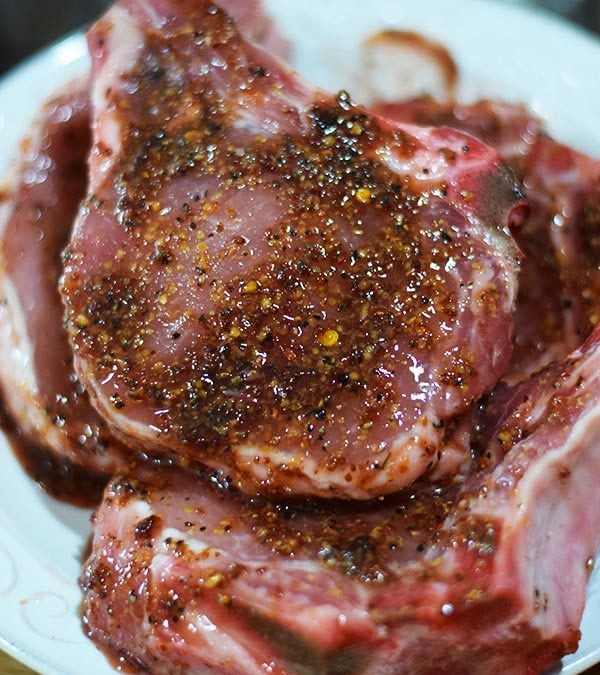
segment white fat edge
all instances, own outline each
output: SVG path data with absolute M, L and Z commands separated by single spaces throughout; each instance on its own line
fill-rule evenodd
M 226 664 L 235 664 L 239 671 L 249 675 L 264 675 L 272 671 L 272 663 L 260 663 L 250 651 L 245 648 L 246 641 L 240 640 L 237 636 L 226 631 L 222 625 L 213 623 L 209 612 L 203 613 L 201 609 L 191 611 L 189 604 L 177 625 L 184 624 L 187 630 L 185 639 L 187 647 L 193 647 L 195 642 L 193 635 L 198 635 L 198 645 L 203 661 L 210 653 L 209 667 L 220 673 Z
M 128 503 L 127 510 L 130 518 L 138 523 L 145 519 L 154 513 L 148 502 L 140 499 L 136 499 Z
M 21 167 L 19 162 L 12 160 L 9 165 L 6 176 L 2 177 L 0 181 L 0 189 L 8 195 L 6 199 L 0 200 L 0 238 L 4 236 L 4 232 L 14 210 L 14 195 L 18 182 Z
M 401 127 L 426 146 L 408 159 L 403 158 L 396 153 L 393 145 L 387 144 L 376 151 L 378 158 L 392 171 L 402 174 L 410 174 L 413 179 L 428 182 L 450 177 L 450 184 L 456 185 L 456 177 L 465 174 L 490 174 L 490 156 L 474 157 L 462 154 L 462 143 L 479 142 L 468 134 L 464 134 L 456 129 L 451 132 L 457 135 L 445 143 L 438 142 L 438 148 L 447 147 L 461 154 L 462 160 L 456 165 L 449 163 L 440 152 L 434 153 L 435 148 L 431 148 L 431 129 L 403 124 Z M 510 237 L 498 226 L 503 223 L 483 223 L 470 208 L 466 211 L 460 209 L 485 243 L 492 249 L 491 253 L 499 257 L 500 268 L 504 270 L 508 281 L 512 277 L 514 281 L 518 272 L 515 246 Z M 424 168 L 428 169 L 427 173 L 422 172 Z M 517 286 L 509 283 L 508 287 Z M 498 162 L 501 158 L 496 154 Z M 514 298 L 510 297 L 511 305 Z M 509 265 L 506 258 L 510 259 Z
M 219 667 L 224 663 L 234 662 L 243 665 L 244 673 L 262 675 L 266 672 L 263 664 L 258 664 L 254 658 L 244 647 L 241 641 L 224 630 L 222 626 L 215 623 L 212 619 L 209 611 L 203 611 L 203 607 L 191 603 L 186 606 L 183 616 L 176 624 L 171 624 L 167 619 L 162 628 L 170 629 L 174 635 L 174 639 L 185 639 L 188 649 L 193 649 L 195 645 L 194 635 L 198 635 L 198 644 L 202 654 L 211 654 L 215 667 Z M 159 583 L 170 574 L 169 569 L 175 560 L 172 553 L 158 552 L 153 557 L 150 570 L 152 577 Z M 175 528 L 166 528 L 163 532 L 161 538 L 164 542 L 164 535 L 172 536 L 177 541 L 184 539 L 189 547 L 189 537 Z M 157 629 L 149 623 L 149 618 L 146 614 L 143 621 L 145 635 L 152 637 Z M 180 631 L 185 626 L 185 638 Z
M 20 161 L 12 161 L 9 168 L 8 173 L 0 185 L 0 189 L 4 189 L 9 195 L 6 200 L 0 201 L 0 239 L 3 239 L 7 226 L 14 212 L 14 197 L 20 181 L 21 165 Z M 5 273 L 0 268 L 0 274 Z
M 209 544 L 198 538 L 172 527 L 166 527 L 156 539 L 156 543 L 155 548 L 164 553 L 169 550 L 169 546 L 165 541 L 169 539 L 176 542 L 183 541 L 185 545 L 192 553 L 201 554 L 212 548 L 216 551 L 215 547 L 210 546 Z
M 527 416 L 527 424 L 532 425 L 540 423 L 547 414 L 547 407 L 551 399 L 556 395 L 560 393 L 560 389 L 556 390 L 549 386 L 544 388 L 544 392 L 538 392 L 535 404 Z M 590 363 L 594 364 L 598 360 L 598 364 L 595 370 L 591 369 L 592 375 L 600 370 L 600 348 L 597 348 L 589 361 L 577 350 L 571 354 L 571 357 L 581 359 L 565 382 L 565 387 L 569 388 L 574 386 L 582 371 L 588 369 Z
M 95 145 L 100 144 L 110 150 L 111 154 L 105 159 L 97 158 L 98 171 L 102 174 L 108 174 L 121 149 L 121 129 L 118 118 L 111 109 L 111 103 L 106 93 L 120 85 L 120 75 L 134 68 L 144 45 L 144 37 L 136 22 L 125 9 L 119 6 L 114 6 L 101 22 L 111 22 L 107 40 L 105 61 L 97 71 L 91 93 L 94 112 Z
M 451 440 L 445 442 L 441 451 L 441 457 L 431 471 L 431 479 L 434 481 L 440 480 L 446 476 L 453 475 L 460 472 L 462 466 L 471 459 L 468 449 Z
M 325 571 L 318 562 L 286 560 L 282 564 L 279 586 L 285 589 L 283 597 L 273 602 L 273 586 L 260 581 L 263 575 L 258 574 L 258 582 L 252 585 L 246 584 L 247 593 L 237 593 L 238 602 L 252 608 L 262 616 L 303 635 L 310 641 L 317 635 L 321 633 L 324 627 L 336 624 L 342 626 L 350 622 L 372 624 L 368 608 L 371 597 L 368 590 L 361 585 L 351 587 L 356 597 L 351 607 L 343 609 L 336 602 L 336 596 L 329 596 L 328 591 L 334 587 L 339 588 L 334 574 L 332 579 L 314 601 L 307 603 L 307 595 L 312 587 L 310 576 L 314 574 L 315 578 L 322 579 Z M 249 563 L 245 560 L 244 567 L 248 570 L 264 569 L 264 562 Z M 348 597 L 343 595 L 337 599 L 347 604 Z M 299 581 L 297 573 L 308 578 Z
M 59 88 L 48 97 L 36 115 L 26 134 L 15 149 L 6 175 L 0 185 L 0 189 L 5 189 L 9 196 L 4 200 L 0 202 L 0 240 L 4 237 L 5 230 L 14 212 L 16 194 L 23 180 L 24 167 L 27 163 L 26 156 L 39 152 L 43 142 L 46 126 L 52 115 L 47 112 L 47 105 L 63 96 L 67 96 L 75 92 L 87 92 L 89 83 L 89 75 L 80 75 Z M 0 261 L 0 274 L 3 265 Z M 25 156 L 22 148 L 26 147 Z M 0 241 L 0 250 L 2 245 Z
M 4 393 L 4 400 L 14 420 L 22 430 L 40 444 L 53 450 L 60 456 L 71 454 L 70 445 L 60 427 L 53 423 L 45 408 L 45 404 L 40 398 L 38 380 L 33 366 L 34 362 L 33 349 L 28 332 L 24 312 L 13 284 L 6 275 L 0 273 L 0 297 L 5 298 L 5 303 L 0 305 L 0 343 L 4 348 L 0 362 L 0 388 Z
M 454 280 L 454 292 L 456 295 L 456 299 L 455 303 L 458 309 L 459 314 L 466 312 L 472 299 L 472 289 L 470 283 L 463 283 L 464 281 L 460 267 L 461 259 L 452 257 L 446 265 L 445 272 L 451 274 Z M 454 331 L 454 326 L 455 320 L 451 325 L 446 324 L 446 332 L 451 335 Z M 437 372 L 437 368 L 433 368 L 433 372 Z
M 29 415 L 34 411 L 30 408 L 32 400 L 39 396 L 38 382 L 33 369 L 34 358 L 32 345 L 28 333 L 25 313 L 20 303 L 19 296 L 12 282 L 4 272 L 0 276 L 0 296 L 4 299 L 4 303 L 0 304 L 0 341 L 4 348 L 0 365 L 0 372 L 4 385 L 8 393 L 7 402 L 10 406 L 14 399 L 28 399 L 22 401 L 24 412 Z
M 426 182 L 431 182 L 450 176 L 453 183 L 455 174 L 460 175 L 467 172 L 470 174 L 487 173 L 489 164 L 487 157 L 479 158 L 473 158 L 469 155 L 462 155 L 462 160 L 457 167 L 450 164 L 439 150 L 443 147 L 460 153 L 463 144 L 468 141 L 473 141 L 472 137 L 455 130 L 451 130 L 456 137 L 450 138 L 449 142 L 441 143 L 438 139 L 433 139 L 433 147 L 431 129 L 427 127 L 421 127 L 409 124 L 399 124 L 398 128 L 406 132 L 423 144 L 410 158 L 404 158 L 398 154 L 393 143 L 387 143 L 376 150 L 376 154 L 379 160 L 391 170 L 402 175 L 410 174 L 413 179 Z M 426 174 L 422 169 L 427 169 Z
M 369 471 L 369 481 L 362 476 L 359 481 L 360 486 L 353 487 L 345 478 L 349 468 L 344 466 L 333 471 L 327 470 L 310 456 L 299 457 L 295 453 L 273 448 L 267 450 L 251 446 L 240 446 L 233 449 L 236 459 L 236 465 L 240 472 L 250 476 L 258 481 L 269 481 L 269 471 L 275 467 L 289 466 L 303 474 L 302 478 L 294 478 L 297 489 L 301 485 L 306 493 L 328 494 L 342 490 L 344 494 L 355 499 L 364 499 L 372 496 L 373 491 L 382 491 L 391 492 L 413 482 L 422 474 L 431 462 L 437 463 L 437 455 L 425 455 L 423 447 L 439 440 L 439 431 L 433 427 L 430 414 L 422 413 L 427 420 L 427 425 L 423 427 L 415 425 L 408 431 L 398 433 L 393 441 L 371 458 L 372 462 L 383 459 L 388 456 L 383 469 Z M 408 465 L 409 470 L 397 475 L 395 469 L 399 464 Z M 269 459 L 268 463 L 256 462 L 256 457 Z
M 481 294 L 490 289 L 496 287 L 495 284 L 496 271 L 492 265 L 483 260 L 478 260 L 478 266 L 471 278 L 470 310 L 476 317 L 480 315 L 479 303 Z
M 278 121 L 267 116 L 261 118 L 257 117 L 256 112 L 242 102 L 236 109 L 236 115 L 232 127 L 237 130 L 242 130 L 250 134 L 259 134 L 264 137 L 269 139 L 276 138 L 282 132 Z
M 308 577 L 315 575 L 321 576 L 324 570 L 322 563 L 315 560 L 287 557 L 280 560 L 281 567 L 287 572 L 291 572 Z M 244 561 L 244 567 L 249 570 L 253 570 L 260 575 L 265 566 L 265 560 L 257 560 L 256 562 L 248 561 Z
M 398 154 L 395 147 L 388 144 L 379 147 L 376 151 L 377 159 L 385 166 L 393 172 L 400 175 L 410 175 L 412 179 L 429 183 L 443 177 L 447 174 L 448 166 L 447 162 L 439 152 L 434 159 L 429 151 L 419 151 L 407 159 Z M 427 174 L 422 170 L 427 168 Z
M 131 535 L 131 530 L 138 526 L 143 520 L 154 513 L 148 502 L 138 499 L 133 499 L 128 501 L 126 506 L 115 508 L 113 512 L 116 519 L 117 527 L 116 538 L 123 540 Z
M 600 404 L 592 406 L 590 410 L 584 412 L 571 429 L 564 441 L 559 447 L 548 450 L 543 456 L 535 460 L 533 464 L 526 469 L 524 477 L 515 482 L 515 499 L 507 501 L 504 497 L 499 501 L 493 497 L 480 498 L 472 505 L 471 512 L 482 515 L 503 513 L 505 515 L 512 511 L 517 501 L 519 506 L 518 512 L 522 518 L 527 514 L 526 504 L 536 503 L 527 500 L 542 476 L 549 475 L 549 468 L 555 464 L 564 464 L 571 453 L 584 438 L 588 431 L 590 420 L 594 421 L 600 414 Z M 495 481 L 502 476 L 506 464 L 510 461 L 514 451 L 518 452 L 522 446 L 535 444 L 535 432 L 518 443 L 510 450 L 503 461 L 491 474 L 491 478 Z M 534 408 L 535 413 L 528 418 L 528 424 L 534 425 L 541 421 L 547 414 L 547 405 L 550 398 L 560 392 L 560 390 L 552 390 L 544 398 L 542 403 Z M 595 364 L 592 386 L 597 388 L 600 384 L 600 346 L 587 364 Z M 576 367 L 570 380 L 578 376 L 581 369 Z M 514 526 L 515 519 L 506 520 Z
M 289 88 L 280 83 L 275 83 L 271 95 L 274 101 L 268 100 L 266 105 L 257 112 L 256 106 L 248 106 L 243 95 L 238 98 L 235 119 L 233 125 L 234 129 L 239 129 L 270 138 L 277 137 L 282 133 L 280 119 L 286 115 L 286 111 L 295 111 L 298 116 L 299 128 L 305 133 L 310 127 L 309 114 L 315 95 L 319 92 L 304 80 L 300 74 L 290 68 L 289 64 L 281 62 L 271 56 L 286 72 L 294 77 L 294 86 Z M 281 111 L 272 118 L 269 114 L 269 108 L 274 105 Z M 229 92 L 224 91 L 224 96 Z M 285 120 L 289 125 L 289 120 Z
M 296 594 L 304 601 L 306 597 L 304 589 L 305 585 L 311 585 L 311 578 L 322 579 L 327 570 L 316 560 L 287 558 L 280 561 L 282 574 L 292 576 L 287 585 L 286 598 L 286 604 L 293 605 Z M 369 606 L 369 602 L 372 598 L 370 590 L 362 585 L 357 586 L 353 585 L 352 590 L 356 593 L 357 601 L 351 613 L 357 617 L 368 618 L 369 612 L 365 608 Z M 306 611 L 311 612 L 314 607 L 323 615 L 339 615 L 339 607 L 333 602 L 329 602 L 324 594 L 320 599 L 320 605 L 311 605 Z M 263 597 L 268 601 L 264 604 L 269 605 L 272 598 L 272 587 L 268 585 L 264 586 L 257 585 L 252 587 L 252 592 L 256 598 Z M 244 567 L 248 570 L 258 574 L 258 579 L 262 576 L 261 571 L 266 566 L 264 561 L 259 560 L 255 562 L 244 561 Z M 338 587 L 337 575 L 334 571 L 326 587 L 334 586 Z M 303 579 L 298 579 L 298 575 L 302 575 Z M 302 582 L 297 584 L 297 580 Z
M 578 449 L 588 448 L 587 452 L 592 452 L 591 446 L 595 446 L 596 453 L 599 449 L 596 444 L 600 439 L 600 406 L 596 406 L 593 410 L 578 421 L 564 444 L 559 448 L 548 453 L 542 460 L 537 462 L 533 471 L 527 473 L 525 480 L 520 482 L 517 487 L 518 501 L 521 507 L 511 522 L 512 527 L 518 527 L 517 523 L 523 520 L 529 525 L 532 520 L 528 509 L 525 505 L 533 505 L 534 511 L 537 507 L 534 501 L 541 481 L 543 482 L 547 476 L 557 476 L 560 468 L 569 465 L 570 456 L 577 453 Z M 563 628 L 562 622 L 550 622 L 547 613 L 537 612 L 533 618 L 532 624 L 539 628 L 543 635 L 550 637 Z M 538 566 L 532 565 L 529 557 L 523 556 L 520 560 L 520 577 L 527 581 L 527 587 L 531 590 L 528 597 L 533 598 L 533 590 L 536 585 L 535 574 Z M 553 601 L 563 603 L 561 616 L 569 613 L 562 598 L 552 597 Z M 594 434 L 590 434 L 590 430 L 596 430 L 594 443 Z M 570 603 L 567 598 L 566 604 Z
M 83 357 L 76 348 L 74 354 L 74 362 L 76 371 L 81 380 L 85 383 L 87 392 L 101 416 L 106 419 L 124 435 L 135 438 L 141 441 L 147 441 L 151 447 L 158 445 L 162 447 L 166 445 L 166 441 L 161 440 L 162 431 L 158 426 L 133 420 L 128 417 L 126 413 L 116 409 L 110 402 L 110 398 L 105 392 L 101 383 L 94 376 L 94 371 L 88 360 Z
M 581 448 L 590 448 L 590 429 L 598 429 L 596 436 L 600 441 L 600 405 L 596 405 L 582 416 L 572 428 L 564 443 L 558 447 L 549 451 L 526 470 L 525 475 L 515 486 L 514 495 L 509 499 L 479 498 L 469 509 L 470 514 L 493 518 L 500 518 L 509 526 L 503 529 L 502 538 L 509 538 L 516 532 L 517 534 L 528 530 L 533 522 L 533 515 L 539 506 L 536 498 L 540 485 L 554 481 L 559 469 L 570 464 L 571 455 L 578 454 Z M 531 556 L 520 556 L 519 561 L 519 577 L 531 592 L 523 594 L 525 598 L 533 598 L 534 578 L 537 567 L 531 564 Z M 534 613 L 533 623 L 551 637 L 558 626 L 550 625 L 545 614 Z M 535 434 L 523 441 L 524 444 L 535 442 Z M 512 585 L 524 586 L 517 581 L 512 580 Z M 596 360 L 600 360 L 600 349 L 596 355 Z M 596 371 L 600 372 L 600 362 Z M 494 476 L 499 477 L 497 471 Z

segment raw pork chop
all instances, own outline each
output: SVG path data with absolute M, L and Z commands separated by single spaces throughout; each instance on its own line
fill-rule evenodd
M 495 395 L 486 411 L 488 423 L 481 437 L 486 453 L 481 454 L 478 469 L 463 485 L 430 486 L 358 505 L 338 501 L 270 502 L 245 497 L 177 473 L 116 478 L 109 487 L 95 519 L 93 550 L 84 572 L 84 618 L 90 637 L 123 662 L 149 673 L 298 674 L 440 675 L 531 674 L 540 672 L 577 647 L 586 586 L 600 538 L 600 493 L 596 485 L 600 462 L 600 328 L 596 330 L 580 350 L 517 387 Z
M 540 274 L 525 262 L 523 269 L 523 302 L 517 301 L 515 360 L 511 368 L 511 375 L 529 361 L 539 368 L 553 359 L 559 359 L 581 344 L 600 320 L 600 178 L 600 160 L 591 158 L 557 142 L 546 136 L 541 136 L 534 146 L 525 164 L 524 183 L 531 206 L 531 213 L 520 234 L 523 250 L 528 258 L 539 259 L 542 251 Z M 539 320 L 531 322 L 533 309 Z
M 5 405 L 26 446 L 22 459 L 35 477 L 60 496 L 84 498 L 79 483 L 85 478 L 76 468 L 103 473 L 126 469 L 131 458 L 109 434 L 105 425 L 92 407 L 73 369 L 73 357 L 64 326 L 63 309 L 58 289 L 59 277 L 62 272 L 61 253 L 69 238 L 79 205 L 87 191 L 87 160 L 91 141 L 88 81 L 81 79 L 59 92 L 44 106 L 22 146 L 4 196 L 0 214 L 0 341 L 3 357 L 0 361 L 0 384 Z M 228 4 L 242 23 L 246 34 L 282 54 L 286 46 L 258 1 L 242 2 L 229 0 Z
M 394 491 L 423 475 L 453 472 L 469 452 L 443 442 L 446 422 L 465 410 L 500 378 L 510 358 L 511 320 L 516 290 L 517 252 L 506 226 L 518 217 L 520 195 L 495 152 L 472 137 L 450 129 L 424 129 L 394 124 L 353 105 L 345 92 L 334 97 L 311 88 L 278 61 L 241 38 L 228 15 L 206 1 L 122 0 L 91 30 L 95 138 L 91 158 L 91 185 L 69 248 L 63 291 L 79 374 L 91 390 L 94 403 L 118 434 L 186 464 L 197 459 L 231 477 L 241 489 L 363 498 Z
M 70 463 L 95 472 L 112 472 L 127 468 L 127 455 L 122 455 L 118 443 L 112 440 L 99 416 L 92 407 L 73 369 L 73 357 L 63 319 L 63 310 L 58 285 L 61 272 L 61 253 L 69 238 L 80 201 L 85 195 L 87 180 L 86 161 L 90 146 L 89 111 L 86 81 L 80 81 L 71 85 L 48 102 L 40 113 L 29 136 L 22 144 L 8 188 L 0 217 L 0 343 L 3 349 L 0 364 L 0 382 L 5 406 L 27 440 L 50 452 L 45 461 L 59 460 L 61 474 L 69 475 Z
M 563 358 L 581 343 L 600 319 L 599 293 L 600 289 L 599 254 L 600 241 L 597 234 L 600 230 L 600 162 L 556 142 L 544 134 L 541 122 L 522 107 L 485 100 L 471 105 L 437 103 L 429 98 L 396 103 L 377 105 L 377 112 L 397 121 L 428 125 L 449 125 L 471 133 L 495 147 L 524 183 L 530 206 L 530 217 L 514 235 L 525 258 L 522 263 L 515 318 L 515 350 L 506 379 L 512 381 L 522 379 L 555 359 Z

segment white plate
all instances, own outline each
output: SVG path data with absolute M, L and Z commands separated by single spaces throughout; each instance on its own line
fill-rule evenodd
M 362 3 L 343 0 L 268 0 L 269 6 L 294 46 L 294 64 L 308 77 L 328 89 L 353 88 L 359 68 L 357 46 L 365 35 L 392 26 L 417 30 L 447 45 L 458 61 L 462 78 L 461 95 L 471 97 L 485 95 L 526 102 L 547 119 L 552 132 L 559 138 L 593 154 L 600 155 L 600 87 L 600 42 L 552 18 L 481 0 L 463 0 L 459 5 L 445 0 L 371 0 Z M 114 672 L 94 646 L 83 635 L 78 617 L 80 556 L 89 534 L 89 512 L 58 504 L 42 493 L 23 473 L 0 434 L 0 647 L 44 675 L 110 675 Z M 4 172 L 37 107 L 56 87 L 88 68 L 84 38 L 76 34 L 31 59 L 0 82 L 0 172 Z M 596 572 L 590 585 L 579 652 L 564 661 L 563 674 L 575 675 L 600 660 L 600 571 Z

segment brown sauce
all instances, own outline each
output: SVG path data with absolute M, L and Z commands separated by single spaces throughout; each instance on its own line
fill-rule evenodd
M 0 429 L 4 434 L 14 454 L 27 474 L 44 489 L 47 494 L 65 503 L 84 508 L 94 508 L 100 503 L 105 485 L 108 481 L 108 476 L 83 469 L 67 459 L 59 457 L 51 451 L 29 440 L 13 421 L 4 404 L 0 401 Z

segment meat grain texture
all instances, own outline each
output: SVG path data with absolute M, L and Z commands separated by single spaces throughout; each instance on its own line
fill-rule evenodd
M 83 578 L 85 593 L 84 620 L 91 637 L 125 662 L 148 672 L 251 674 L 272 673 L 471 674 L 540 672 L 577 647 L 586 585 L 600 537 L 596 518 L 600 501 L 595 485 L 600 467 L 600 407 L 600 333 L 597 329 L 577 352 L 488 403 L 487 453 L 462 485 L 430 486 L 369 503 L 272 502 L 235 495 L 215 486 L 201 486 L 195 477 L 170 474 L 115 478 L 95 518 L 94 548 Z
M 394 124 L 354 105 L 344 91 L 335 96 L 314 89 L 274 57 L 245 40 L 225 13 L 208 2 L 149 2 L 121 1 L 90 31 L 94 133 L 89 191 L 68 249 L 63 290 L 77 369 L 95 404 L 117 434 L 185 465 L 201 461 L 247 492 L 365 499 L 396 491 L 421 477 L 453 474 L 470 453 L 447 439 L 445 426 L 493 387 L 508 366 L 519 254 L 509 231 L 522 211 L 522 196 L 494 150 L 462 132 Z
M 427 125 L 449 125 L 471 133 L 496 148 L 523 184 L 529 201 L 530 213 L 523 226 L 514 231 L 516 242 L 523 254 L 514 319 L 514 350 L 509 371 L 502 376 L 505 381 L 516 382 L 530 375 L 551 362 L 563 358 L 580 345 L 600 319 L 599 304 L 600 273 L 599 269 L 600 185 L 600 162 L 555 141 L 546 134 L 540 121 L 523 107 L 484 101 L 471 105 L 443 104 L 427 98 L 376 105 L 375 109 L 380 115 L 403 122 Z

